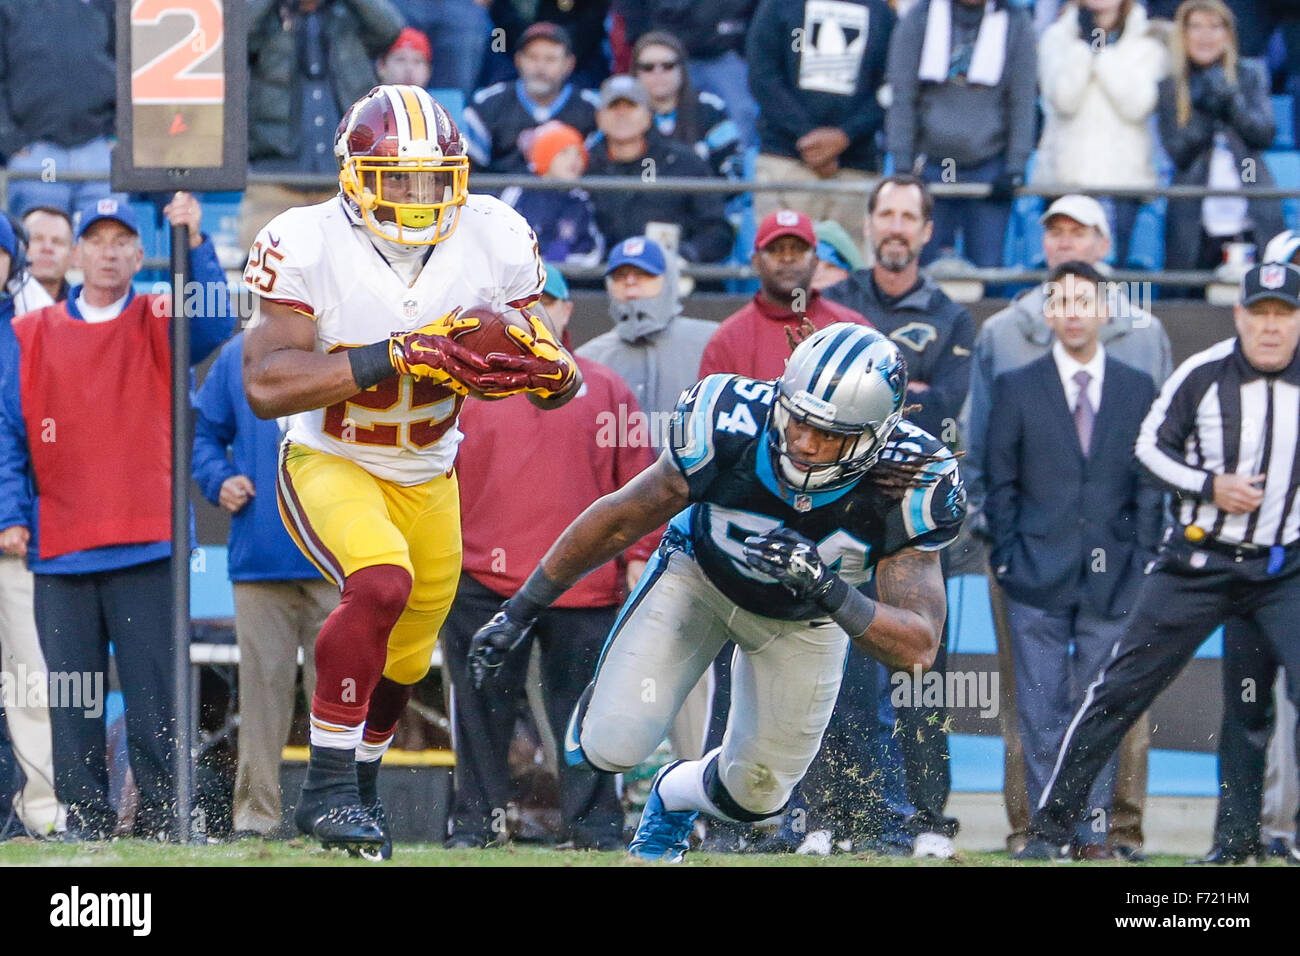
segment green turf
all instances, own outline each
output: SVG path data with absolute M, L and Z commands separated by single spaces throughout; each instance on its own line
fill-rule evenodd
M 350 859 L 340 851 L 325 851 L 301 841 L 269 843 L 254 840 L 204 846 L 170 846 L 134 840 L 74 845 L 15 840 L 0 845 L 0 866 L 364 866 L 387 865 L 410 866 L 640 866 L 645 864 L 630 860 L 622 852 L 564 852 L 544 847 L 517 845 L 502 849 L 480 850 L 446 850 L 430 844 L 397 845 L 393 860 L 385 865 Z M 951 861 L 894 858 L 865 854 L 842 854 L 823 859 L 790 855 L 696 853 L 688 854 L 686 866 L 910 866 L 967 867 L 1057 865 L 1012 862 L 1004 852 L 962 852 Z M 1149 865 L 1182 865 L 1183 856 L 1164 855 L 1153 857 Z M 1131 866 L 1123 863 L 1089 863 L 1082 866 Z

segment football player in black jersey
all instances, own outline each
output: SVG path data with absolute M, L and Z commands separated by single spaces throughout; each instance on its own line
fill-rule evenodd
M 677 761 L 659 771 L 629 853 L 643 858 L 679 861 L 698 812 L 738 822 L 757 822 L 779 814 L 816 753 L 835 702 L 850 641 L 895 669 L 931 665 L 945 624 L 946 596 L 937 552 L 955 539 L 965 513 L 965 495 L 954 456 L 936 439 L 902 419 L 906 388 L 905 362 L 894 343 L 868 327 L 839 323 L 812 334 L 793 351 L 782 378 L 771 383 L 732 375 L 710 375 L 683 394 L 674 413 L 669 446 L 658 462 L 622 489 L 595 502 L 559 537 L 527 582 L 472 639 L 470 661 L 477 680 L 483 680 L 519 642 L 536 616 L 577 580 L 671 518 L 660 546 L 616 620 L 587 693 L 569 723 L 564 758 L 608 772 L 624 772 L 645 759 L 662 740 L 679 706 L 726 640 L 735 640 L 732 708 L 722 746 L 697 761 Z M 875 575 L 878 601 L 857 591 Z

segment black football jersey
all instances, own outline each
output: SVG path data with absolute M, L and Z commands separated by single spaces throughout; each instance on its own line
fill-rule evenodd
M 900 422 L 880 458 L 905 462 L 923 454 L 941 456 L 925 468 L 934 479 L 906 492 L 901 501 L 886 494 L 866 475 L 844 489 L 795 493 L 777 480 L 766 434 L 768 415 L 776 393 L 775 383 L 716 373 L 699 382 L 681 396 L 670 424 L 670 451 L 689 486 L 692 505 L 671 520 L 670 535 L 690 548 L 708 579 L 735 604 L 756 614 L 784 620 L 807 620 L 825 616 L 815 605 L 798 601 L 781 583 L 744 563 L 744 539 L 785 525 L 814 541 L 823 560 L 854 587 L 870 581 L 876 562 L 903 549 L 940 550 L 956 539 L 965 515 L 965 492 L 955 459 L 942 443 L 907 421 Z

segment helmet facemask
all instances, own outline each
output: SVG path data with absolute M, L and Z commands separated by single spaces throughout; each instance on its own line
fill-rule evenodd
M 382 238 L 405 245 L 432 245 L 445 239 L 454 231 L 461 207 L 467 198 L 469 165 L 468 157 L 387 156 L 356 156 L 345 159 L 341 174 L 344 191 L 358 205 L 364 225 Z M 410 153 L 423 152 L 411 147 Z
M 884 423 L 880 437 L 869 423 L 858 426 L 834 421 L 825 415 L 825 403 L 802 391 L 790 396 L 780 390 L 771 407 L 767 431 L 769 449 L 777 466 L 774 470 L 780 482 L 796 493 L 837 490 L 853 483 L 875 464 L 901 414 Z M 789 449 L 786 434 L 791 419 L 841 438 L 839 450 L 834 460 L 827 462 L 814 462 L 803 459 Z

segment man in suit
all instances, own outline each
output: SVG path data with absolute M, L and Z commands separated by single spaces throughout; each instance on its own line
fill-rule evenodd
M 1057 337 L 1048 355 L 996 378 L 988 430 L 986 515 L 993 542 L 992 566 L 1007 595 L 1015 669 L 1017 711 L 1024 745 L 1029 802 L 1036 805 L 1048 778 L 1067 723 L 1125 626 L 1125 616 L 1134 600 L 1146 558 L 1158 541 L 1161 519 L 1159 490 L 1143 481 L 1133 451 L 1138 429 L 1156 393 L 1152 377 L 1107 355 L 1098 335 L 1108 316 L 1108 285 L 1092 265 L 1071 261 L 1052 270 L 1043 316 Z M 1112 855 L 1105 842 L 1117 761 L 1114 757 L 1092 787 L 1090 812 L 1075 834 L 1075 854 L 1082 859 L 1106 859 Z

